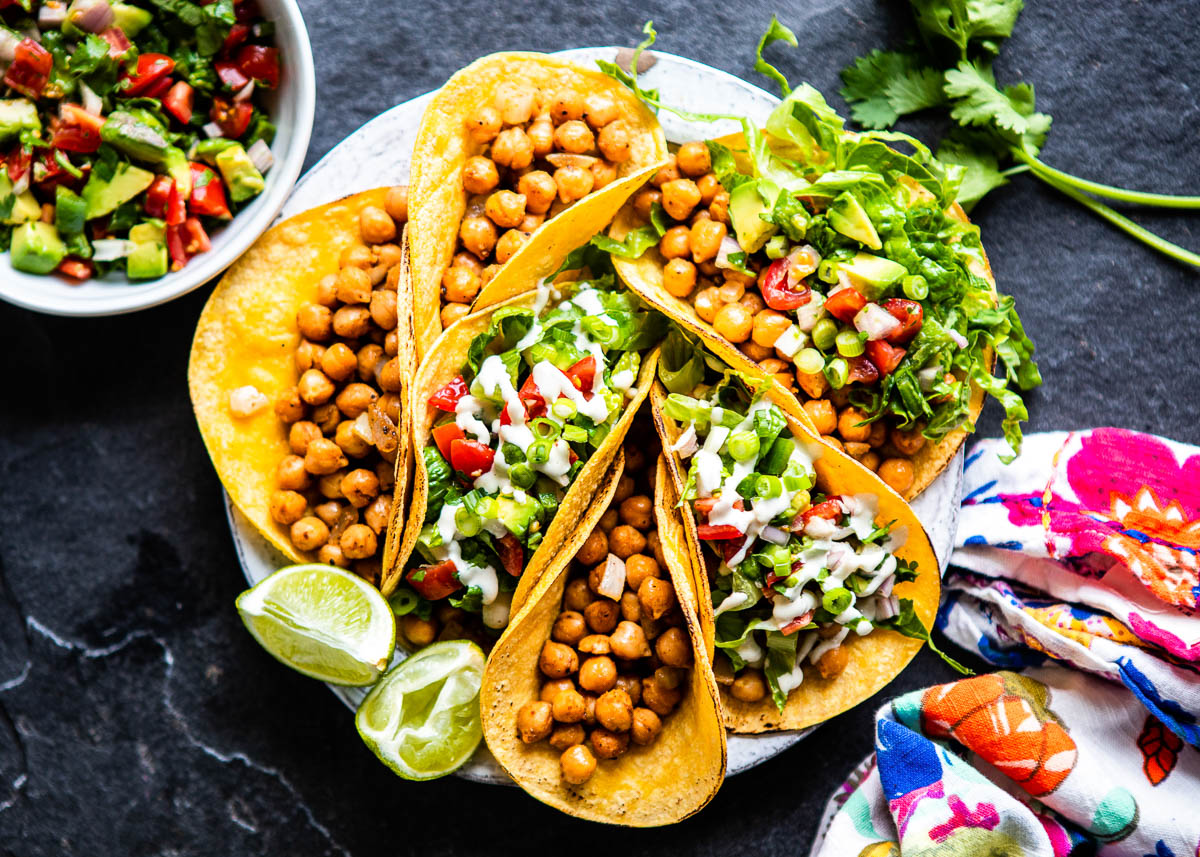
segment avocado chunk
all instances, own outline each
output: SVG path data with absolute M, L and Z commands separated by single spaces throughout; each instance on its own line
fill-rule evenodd
M 829 224 L 834 230 L 875 250 L 882 249 L 882 242 L 869 216 L 857 198 L 848 191 L 840 194 L 829 206 L 827 216 Z
M 838 269 L 846 273 L 855 287 L 869 300 L 876 301 L 883 297 L 889 288 L 909 273 L 903 265 L 886 258 L 862 252 L 858 252 L 852 259 L 838 263 Z
M 735 187 L 730 194 L 728 213 L 735 232 L 738 243 L 747 254 L 758 251 L 777 229 L 775 225 L 762 219 L 759 215 L 770 212 L 759 191 L 758 182 L 746 182 Z
M 258 195 L 265 187 L 264 179 L 241 145 L 236 143 L 224 149 L 215 156 L 215 162 L 229 189 L 232 200 L 236 202 L 244 201 Z
M 87 204 L 86 219 L 91 219 L 110 213 L 124 203 L 134 198 L 147 189 L 154 180 L 155 176 L 153 172 L 122 162 L 117 168 L 111 180 L 105 181 L 98 178 L 94 172 L 83 189 L 82 196 Z
M 31 221 L 20 225 L 13 232 L 10 253 L 13 268 L 30 273 L 39 274 L 46 274 L 54 270 L 67 254 L 67 249 L 53 225 L 39 221 Z
M 146 10 L 120 2 L 115 2 L 110 5 L 114 15 L 112 26 L 120 28 L 131 39 L 137 36 L 152 20 L 152 14 Z
M 528 497 L 522 503 L 513 498 L 501 496 L 497 498 L 498 508 L 498 518 L 516 538 L 521 539 L 527 533 L 528 529 L 535 519 L 541 504 L 535 499 Z
M 123 111 L 114 111 L 109 115 L 100 131 L 102 140 L 132 158 L 155 164 L 163 164 L 169 146 L 167 141 L 158 129 L 129 112 Z
M 126 258 L 126 274 L 131 279 L 153 279 L 166 275 L 168 266 L 168 254 L 165 242 L 165 227 L 161 221 L 150 221 L 133 226 L 130 230 L 129 236 L 134 246 Z
M 87 203 L 77 194 L 69 188 L 59 184 L 56 188 L 55 211 L 55 224 L 59 233 L 64 236 L 82 234 L 87 218 Z
M 0 99 L 0 142 L 16 136 L 23 130 L 40 131 L 42 126 L 37 113 L 36 105 L 28 99 L 22 98 L 14 99 Z
M 12 182 L 9 180 L 6 167 L 0 167 L 0 222 L 9 225 L 14 225 L 37 219 L 41 217 L 41 208 L 31 191 L 27 190 L 14 196 Z
M 167 149 L 164 160 L 164 167 L 167 173 L 175 182 L 180 195 L 185 201 L 190 197 L 192 189 L 191 169 L 186 155 L 180 148 L 172 146 Z
M 215 166 L 216 162 L 215 157 L 223 151 L 233 146 L 240 146 L 241 144 L 236 141 L 221 137 L 217 137 L 200 141 L 196 146 L 195 155 L 198 159 Z

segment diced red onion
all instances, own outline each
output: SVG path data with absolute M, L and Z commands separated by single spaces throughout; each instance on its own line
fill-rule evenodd
M 819 265 L 821 258 L 815 248 L 810 245 L 806 244 L 795 248 L 788 255 L 789 262 L 788 275 L 790 282 L 795 283 L 816 271 Z
M 761 531 L 760 536 L 765 541 L 778 545 L 786 545 L 790 537 L 786 531 L 774 526 L 767 526 Z
M 857 330 L 867 334 L 869 340 L 880 340 L 885 338 L 900 326 L 900 322 L 892 314 L 876 303 L 868 303 L 854 316 L 854 324 Z
M 107 262 L 125 258 L 133 250 L 133 242 L 125 239 L 96 239 L 92 242 L 93 252 L 93 260 L 99 262 Z
M 203 133 L 209 138 L 215 138 L 223 136 L 223 132 L 220 126 L 216 122 L 211 122 L 204 125 L 202 128 Z
M 19 179 L 14 181 L 11 191 L 14 195 L 20 195 L 29 189 L 32 170 L 26 170 Z
M 83 109 L 98 116 L 103 113 L 103 102 L 100 96 L 85 83 L 85 82 L 79 81 Z
M 80 29 L 90 33 L 98 34 L 109 28 L 112 24 L 115 16 L 112 7 L 107 0 L 73 0 L 68 12 L 68 16 L 72 24 Z
M 15 57 L 15 49 L 21 40 L 17 35 L 0 26 L 0 62 L 11 62 Z
M 810 333 L 816 324 L 826 313 L 824 307 L 824 298 L 817 292 L 813 290 L 811 300 L 795 310 L 796 325 L 803 332 Z
M 968 347 L 968 341 L 965 337 L 951 328 L 947 327 L 945 329 L 947 334 L 956 344 L 961 349 Z
M 60 27 L 67 17 L 67 6 L 60 0 L 46 0 L 39 9 L 37 19 L 39 26 L 43 29 L 52 29 Z
M 892 574 L 877 588 L 876 593 L 882 599 L 890 596 L 895 582 L 895 575 Z
M 917 374 L 918 384 L 923 392 L 930 392 L 944 374 L 943 368 L 939 365 L 934 365 L 919 370 Z
M 741 247 L 735 238 L 727 234 L 723 239 L 718 250 L 714 263 L 719 268 L 730 269 L 734 268 L 734 264 L 730 262 L 728 258 L 730 254 L 743 252 Z
M 249 99 L 253 94 L 255 86 L 253 78 L 234 95 L 234 101 L 239 102 Z
M 597 593 L 616 601 L 620 600 L 624 589 L 626 578 L 626 567 L 624 561 L 611 552 L 607 557 Z
M 248 156 L 256 168 L 261 173 L 265 174 L 273 165 L 274 159 L 270 148 L 264 140 L 260 139 L 255 141 L 246 152 Z M 381 361 L 380 366 L 384 365 Z
M 683 458 L 687 458 L 694 454 L 698 448 L 698 441 L 694 425 L 690 425 L 669 448 L 669 451 L 678 453 Z

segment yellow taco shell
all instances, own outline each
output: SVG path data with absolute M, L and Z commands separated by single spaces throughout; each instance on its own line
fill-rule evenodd
M 580 200 L 539 228 L 477 295 L 473 309 L 482 309 L 518 294 L 557 270 L 569 252 L 601 232 L 628 198 L 666 161 L 666 141 L 656 119 L 628 88 L 596 70 L 542 54 L 514 52 L 494 54 L 477 60 L 450 78 L 427 108 L 415 142 L 409 190 L 410 232 L 418 354 L 422 359 L 441 331 L 441 279 L 452 258 L 468 197 L 462 185 L 462 170 L 468 158 L 481 153 L 485 147 L 470 138 L 465 122 L 482 107 L 491 105 L 498 86 L 513 80 L 550 93 L 568 87 L 584 93 L 602 92 L 611 96 L 633 139 L 632 158 L 618 166 L 618 179 Z

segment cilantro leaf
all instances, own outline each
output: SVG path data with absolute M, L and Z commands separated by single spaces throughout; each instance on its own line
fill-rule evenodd
M 1033 89 L 1026 84 L 1010 87 L 1003 92 L 998 89 L 990 65 L 962 60 L 955 68 L 946 72 L 946 94 L 957 100 L 951 109 L 951 116 L 962 125 L 992 125 L 1018 139 L 1028 134 L 1036 140 L 1043 140 L 1050 126 L 1050 117 L 1033 111 Z
M 994 55 L 998 50 L 997 40 L 1009 37 L 1023 8 L 1023 0 L 910 0 L 919 30 L 927 42 L 945 39 L 957 47 L 960 58 L 965 60 L 971 47 L 976 47 Z
M 78 45 L 68 61 L 68 69 L 72 74 L 83 75 L 90 74 L 113 62 L 108 53 L 109 45 L 107 41 L 99 36 L 89 33 Z
M 780 23 L 774 14 L 769 26 L 759 40 L 756 50 L 756 60 L 754 66 L 755 71 L 776 81 L 780 86 L 783 95 L 788 95 L 792 90 L 786 77 L 773 65 L 767 62 L 762 55 L 765 48 L 777 41 L 783 41 L 794 48 L 798 47 L 797 37 L 790 29 Z
M 937 155 L 939 159 L 947 163 L 962 166 L 965 170 L 956 198 L 965 211 L 969 212 L 987 193 L 1008 183 L 1008 178 L 1000 171 L 997 156 L 989 150 L 973 147 L 968 143 L 951 135 L 944 140 L 938 150 Z
M 890 127 L 902 115 L 941 105 L 946 102 L 942 75 L 938 70 L 925 66 L 917 55 L 904 52 L 875 50 L 844 69 L 841 74 L 844 84 L 841 94 L 851 105 L 852 116 L 861 126 L 875 129 Z
M 894 110 L 901 115 L 916 112 L 945 104 L 947 100 L 944 90 L 944 77 L 938 70 L 928 67 L 911 68 L 890 82 L 887 88 L 888 101 Z

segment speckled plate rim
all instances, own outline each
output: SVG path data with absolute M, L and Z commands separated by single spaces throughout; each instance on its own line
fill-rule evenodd
M 281 219 L 369 188 L 407 182 L 412 148 L 420 118 L 433 93 L 429 92 L 393 107 L 361 126 L 321 158 L 298 182 L 280 213 Z M 733 75 L 690 59 L 655 51 L 656 64 L 640 77 L 647 87 L 660 89 L 664 100 L 686 111 L 709 112 L 723 109 L 762 122 L 779 99 Z M 956 527 L 962 488 L 963 452 L 961 448 L 949 467 L 911 504 L 931 537 L 942 571 L 947 565 Z M 274 549 L 237 510 L 226 493 L 225 507 L 238 558 L 248 583 L 255 584 L 289 561 Z M 818 727 L 800 731 L 728 736 L 728 776 L 759 765 L 800 741 Z M 669 141 L 680 142 L 702 136 L 716 136 L 736 129 L 736 124 L 726 120 L 709 124 L 688 122 L 666 112 L 659 116 Z M 479 783 L 512 785 L 482 742 L 477 753 L 456 775 Z M 597 59 L 613 59 L 617 47 L 568 49 L 555 54 L 587 65 Z M 353 711 L 365 695 L 365 689 L 328 686 Z M 397 649 L 397 661 L 406 655 Z

